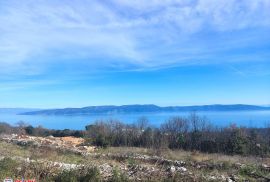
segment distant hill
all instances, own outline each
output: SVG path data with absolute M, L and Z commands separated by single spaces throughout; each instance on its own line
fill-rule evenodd
M 75 108 L 53 109 L 35 111 L 25 112 L 19 113 L 22 115 L 76 115 L 99 114 L 105 114 L 130 113 L 163 112 L 178 112 L 201 111 L 240 111 L 263 110 L 270 110 L 270 107 L 267 107 L 251 105 L 235 104 L 237 105 L 213 105 L 191 106 L 172 106 L 162 107 L 154 105 L 128 105 L 116 106 L 112 105 L 104 106 L 92 106 L 80 108 Z

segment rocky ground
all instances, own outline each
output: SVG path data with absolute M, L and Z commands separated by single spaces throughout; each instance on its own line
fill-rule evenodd
M 45 137 L 21 136 L 13 134 L 14 135 L 5 135 L 1 136 L 1 160 L 8 157 L 14 160 L 19 161 L 25 165 L 36 166 L 44 166 L 47 173 L 53 175 L 64 170 L 79 170 L 91 166 L 97 167 L 104 181 L 111 181 L 116 169 L 128 179 L 134 181 L 164 181 L 168 180 L 175 181 L 227 181 L 231 182 L 236 181 L 270 181 L 270 158 L 256 158 L 248 157 L 212 155 L 179 151 L 161 151 L 157 152 L 153 150 L 136 148 L 119 148 L 99 149 L 95 147 L 84 145 L 84 139 L 71 137 Z
M 70 151 L 76 153 L 82 154 L 90 152 L 93 152 L 96 148 L 92 146 L 88 146 L 84 145 L 85 140 L 83 138 L 69 137 L 55 137 L 51 136 L 45 137 L 39 137 L 23 135 L 11 134 L 13 135 L 3 135 L 1 136 L 1 140 L 6 141 L 6 142 L 16 144 L 22 146 L 46 147 L 49 147 L 53 149 L 57 149 Z

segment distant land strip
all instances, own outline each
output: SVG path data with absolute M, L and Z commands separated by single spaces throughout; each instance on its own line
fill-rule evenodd
M 33 111 L 18 113 L 21 115 L 75 115 L 98 114 L 105 114 L 132 113 L 167 112 L 181 112 L 204 111 L 257 111 L 270 110 L 270 106 L 265 106 L 247 105 L 243 104 L 225 105 L 216 104 L 214 105 L 187 106 L 169 106 L 163 107 L 155 105 L 149 104 L 151 105 L 127 105 L 117 106 L 113 105 L 101 106 L 92 106 L 80 108 L 74 108 L 54 109 L 50 109 Z

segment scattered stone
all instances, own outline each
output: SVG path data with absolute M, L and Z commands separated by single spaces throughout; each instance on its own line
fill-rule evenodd
M 81 154 L 84 155 L 86 151 L 87 152 L 91 152 L 95 151 L 96 147 L 94 146 L 82 146 L 85 140 L 82 138 L 70 137 L 72 136 L 66 137 L 55 137 L 51 136 L 45 137 L 39 137 L 24 135 L 10 134 L 12 135 L 6 135 L 3 137 L 1 139 L 7 142 L 22 146 L 26 146 L 45 147 L 54 148 Z
M 186 163 L 183 161 L 176 161 L 175 160 L 174 165 L 180 167 L 185 165 Z
M 118 165 L 105 163 L 101 165 L 99 164 L 94 164 L 100 171 L 100 173 L 104 179 L 110 180 L 113 174 L 114 168 L 115 167 L 135 181 L 147 179 L 156 179 L 162 176 L 176 176 L 173 174 L 179 174 L 184 181 L 223 181 L 232 182 L 239 181 L 239 178 L 235 175 L 230 175 L 229 177 L 222 175 L 215 176 L 214 173 L 202 174 L 197 172 L 205 169 L 210 170 L 218 170 L 223 169 L 223 163 L 219 163 L 210 161 L 205 161 L 201 162 L 195 161 L 189 161 L 185 162 L 180 160 L 171 160 L 158 156 L 154 156 L 131 153 L 122 154 L 114 153 L 109 153 L 103 154 L 93 152 L 97 149 L 93 146 L 84 146 L 84 139 L 72 137 L 56 137 L 50 136 L 43 138 L 44 137 L 39 137 L 11 134 L 13 135 L 6 135 L 0 138 L 1 139 L 7 142 L 19 145 L 26 146 L 49 147 L 55 149 L 59 149 L 76 153 L 86 156 L 90 156 L 95 158 L 110 159 L 118 162 Z M 16 158 L 30 165 L 34 163 L 39 163 L 45 165 L 49 168 L 57 168 L 57 170 L 66 170 L 79 169 L 88 166 L 67 163 L 37 160 L 32 160 L 28 158 Z M 236 163 L 232 166 L 234 170 L 243 168 L 246 164 Z M 270 170 L 270 166 L 267 164 L 262 164 L 260 169 Z M 127 159 L 132 159 L 136 160 L 136 164 L 127 164 Z M 0 155 L 0 160 L 4 158 Z M 264 178 L 260 176 L 260 180 Z M 266 176 L 264 179 L 268 179 Z
M 110 177 L 112 175 L 113 167 L 106 163 L 99 166 L 99 168 L 102 175 L 103 173 L 103 176 L 108 177 Z

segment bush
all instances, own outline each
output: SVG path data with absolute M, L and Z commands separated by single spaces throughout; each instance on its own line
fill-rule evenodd
M 105 148 L 107 148 L 109 144 L 108 140 L 105 139 L 107 138 L 103 137 L 105 136 L 99 135 L 98 136 L 93 142 L 94 145 L 99 146 Z
M 26 134 L 30 135 L 34 135 L 34 130 L 36 129 L 32 126 L 28 126 L 24 128 L 26 129 L 25 130 Z

